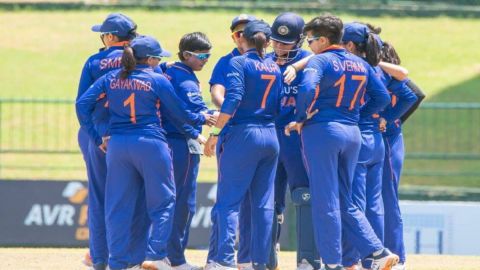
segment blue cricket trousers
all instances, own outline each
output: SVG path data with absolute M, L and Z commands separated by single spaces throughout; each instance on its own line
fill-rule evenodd
M 361 147 L 357 164 L 355 170 L 352 186 L 352 199 L 354 204 L 366 215 L 367 219 L 372 227 L 378 238 L 383 242 L 384 236 L 384 210 L 382 196 L 382 178 L 385 150 L 382 134 L 378 132 L 366 131 L 361 131 Z M 343 265 L 348 266 L 354 265 L 361 259 L 359 253 L 354 247 L 353 239 L 349 239 L 343 238 Z
M 309 187 L 309 182 L 306 170 L 303 162 L 301 142 L 300 137 L 295 131 L 289 136 L 285 136 L 283 128 L 277 128 L 277 134 L 280 146 L 280 150 L 275 182 L 275 207 L 277 214 L 283 213 L 285 206 L 285 202 L 287 183 L 291 192 L 296 188 L 305 187 Z
M 403 223 L 399 203 L 399 192 L 400 179 L 404 158 L 405 151 L 402 132 L 388 136 L 384 136 L 385 150 L 385 159 L 383 173 L 383 178 L 382 193 L 385 210 L 385 230 L 384 245 L 394 253 L 399 255 L 401 264 L 405 262 L 405 250 L 403 236 Z
M 279 150 L 279 146 L 274 125 L 270 124 L 240 124 L 231 127 L 219 141 L 217 146 L 218 152 L 219 176 L 216 205 L 218 229 L 218 244 L 216 262 L 226 266 L 234 266 L 234 254 L 235 234 L 238 222 L 238 214 L 241 202 L 249 192 L 251 203 L 251 224 L 252 228 L 250 254 L 253 263 L 267 264 L 269 258 L 274 207 L 274 180 Z
M 186 138 L 168 137 L 167 140 L 172 152 L 176 194 L 176 201 L 173 219 L 173 226 L 168 245 L 168 257 L 172 266 L 178 266 L 186 263 L 185 255 L 184 253 L 188 242 L 189 230 L 196 208 L 196 195 L 197 179 L 200 161 L 200 154 L 190 154 Z
M 146 200 L 145 207 L 151 222 L 150 234 L 148 239 L 145 256 L 147 260 L 159 260 L 167 257 L 167 244 L 171 232 L 173 220 L 173 213 L 175 206 L 175 187 L 171 152 L 166 142 L 160 139 L 138 135 L 112 135 L 108 145 L 107 158 L 107 177 L 105 207 L 108 247 L 110 252 L 109 265 L 110 269 L 123 269 L 129 266 L 128 260 L 131 252 L 132 228 L 137 225 L 134 217 L 138 208 L 137 204 L 139 196 L 144 196 Z M 147 229 L 144 233 L 148 233 Z
M 383 248 L 382 243 L 375 234 L 364 214 L 352 202 L 352 183 L 361 143 L 361 138 L 358 126 L 354 125 L 346 125 L 335 122 L 323 122 L 308 125 L 303 128 L 302 135 L 302 142 L 306 167 L 310 183 L 312 214 L 316 244 L 325 264 L 342 264 L 342 226 L 347 233 L 346 237 L 355 241 L 355 246 L 363 258 Z

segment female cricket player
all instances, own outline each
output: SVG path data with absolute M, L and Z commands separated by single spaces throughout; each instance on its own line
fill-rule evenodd
M 220 58 L 216 64 L 212 73 L 210 81 L 210 91 L 213 103 L 220 109 L 224 101 L 229 61 L 234 57 L 241 55 L 246 51 L 243 35 L 243 31 L 247 23 L 256 19 L 253 15 L 241 14 L 233 19 L 230 26 L 231 37 L 236 46 L 230 53 Z M 251 268 L 250 249 L 250 237 L 251 233 L 250 218 L 250 203 L 249 196 L 246 196 L 240 207 L 239 216 L 239 223 L 243 224 L 239 233 L 239 241 L 237 257 L 237 265 L 240 270 Z M 214 206 L 211 212 L 212 228 L 209 242 L 209 248 L 205 270 L 208 270 L 215 265 L 214 258 L 216 257 L 217 239 L 217 233 L 216 210 Z
M 288 84 L 282 82 L 282 91 L 281 108 L 280 113 L 275 121 L 280 148 L 278 164 L 276 171 L 275 186 L 275 213 L 274 228 L 276 228 L 277 223 L 283 222 L 283 214 L 285 207 L 285 195 L 287 187 L 287 182 L 291 193 L 300 188 L 308 188 L 309 184 L 307 174 L 302 159 L 300 141 L 298 134 L 291 134 L 291 136 L 286 136 L 283 131 L 286 125 L 294 120 L 294 114 L 299 84 L 303 78 L 301 71 L 292 83 Z M 311 53 L 301 48 L 303 41 L 303 33 L 304 21 L 302 17 L 294 13 L 286 12 L 277 16 L 272 25 L 271 47 L 273 48 L 273 52 L 266 56 L 271 58 L 279 65 L 282 75 L 288 66 L 310 55 Z M 302 247 L 308 239 L 312 239 L 313 231 L 312 225 L 308 226 L 304 224 L 297 224 L 297 230 L 301 227 L 303 231 L 297 234 L 298 248 L 297 263 L 299 269 L 305 269 L 312 265 L 316 265 L 315 269 L 320 269 L 319 265 L 314 260 L 313 256 L 306 258 L 302 251 Z M 278 244 L 279 228 L 273 230 L 274 244 Z M 304 217 L 304 223 L 312 220 Z M 275 269 L 275 265 L 269 265 L 269 268 Z M 297 221 L 303 219 L 297 217 Z M 275 252 L 274 248 L 271 252 Z M 315 253 L 313 249 L 311 253 Z M 308 236 L 308 238 L 302 236 Z
M 201 125 L 194 126 L 188 125 L 176 126 L 175 120 L 164 114 L 162 119 L 167 135 L 167 140 L 172 152 L 176 194 L 176 200 L 172 232 L 168 245 L 168 257 L 173 268 L 180 270 L 199 270 L 199 267 L 188 264 L 185 258 L 185 249 L 187 245 L 190 225 L 196 209 L 196 184 L 200 161 L 201 148 L 200 144 L 205 144 L 206 138 L 201 134 L 202 130 Z M 202 98 L 199 81 L 194 72 L 202 70 L 210 56 L 211 43 L 205 34 L 197 32 L 184 35 L 180 40 L 178 57 L 180 61 L 174 63 L 165 71 L 165 75 L 172 84 L 178 97 L 185 103 L 187 109 L 195 113 L 208 112 L 208 108 Z
M 385 122 L 381 120 L 378 114 L 366 115 L 360 118 L 359 126 L 361 133 L 361 148 L 352 183 L 352 198 L 353 202 L 366 216 L 378 238 L 383 242 L 384 236 L 384 209 L 382 197 L 382 180 L 385 151 L 382 134 L 385 126 Z M 382 29 L 371 29 L 365 24 L 354 22 L 345 25 L 342 41 L 343 46 L 350 52 L 366 60 L 374 69 L 377 76 L 381 79 L 385 86 L 390 92 L 399 93 L 409 93 L 404 84 L 400 83 L 384 72 L 378 65 L 381 59 L 383 43 L 377 34 Z M 343 240 L 343 265 L 350 269 L 355 269 L 359 260 L 362 259 L 362 264 L 364 268 L 369 269 L 368 260 L 364 258 L 360 258 L 358 252 L 354 247 L 353 239 L 348 239 L 346 236 Z M 402 107 L 405 112 L 413 103 L 410 100 L 406 102 L 402 100 Z M 361 104 L 369 100 L 368 94 L 361 99 Z
M 312 212 L 316 242 L 318 248 L 326 269 L 342 269 L 342 250 L 341 243 L 343 226 L 348 237 L 355 237 L 356 248 L 361 252 L 362 257 L 374 256 L 374 267 L 389 270 L 397 263 L 398 257 L 385 249 L 371 227 L 365 216 L 352 202 L 351 194 L 353 175 L 359 152 L 361 136 L 358 128 L 360 100 L 366 90 L 370 98 L 362 111 L 362 115 L 371 115 L 381 110 L 390 100 L 386 89 L 376 77 L 370 65 L 360 58 L 348 53 L 338 45 L 341 41 L 343 24 L 339 18 L 331 15 L 324 15 L 311 20 L 304 28 L 310 48 L 316 55 L 310 59 L 304 71 L 304 75 L 297 98 L 297 109 L 295 120 L 286 127 L 287 134 L 294 129 L 301 134 L 304 158 L 309 177 L 312 206 Z M 307 112 L 319 111 L 307 121 Z
M 398 191 L 405 152 L 402 130 L 401 129 L 402 121 L 399 119 L 407 113 L 407 112 L 417 100 L 417 96 L 410 89 L 407 85 L 408 80 L 401 82 L 403 86 L 402 91 L 391 91 L 392 101 L 380 115 L 387 122 L 386 131 L 383 135 L 385 146 L 385 156 L 383 174 L 382 193 L 385 210 L 385 235 L 384 242 L 385 246 L 400 256 L 400 260 L 399 265 L 394 269 L 404 270 L 406 258 L 403 236 L 403 223 L 399 203 L 399 196 Z M 400 59 L 394 49 L 389 43 L 385 42 L 384 47 L 383 61 L 395 64 L 400 64 Z
M 108 261 L 108 250 L 106 236 L 104 212 L 105 188 L 106 178 L 107 172 L 105 154 L 90 140 L 87 133 L 80 129 L 78 135 L 79 144 L 87 167 L 88 185 L 89 194 L 88 199 L 88 214 L 89 240 L 90 256 L 87 255 L 86 262 L 90 261 L 94 269 L 105 269 Z M 83 68 L 79 84 L 77 96 L 77 100 L 81 97 L 84 92 L 100 77 L 109 72 L 121 68 L 121 58 L 124 46 L 137 35 L 136 32 L 137 25 L 128 17 L 119 13 L 113 13 L 108 15 L 104 22 L 100 25 L 96 25 L 92 27 L 92 31 L 101 33 L 100 37 L 105 47 L 95 54 L 88 58 Z M 95 128 L 100 135 L 104 136 L 107 130 L 109 117 L 106 101 L 104 98 L 102 101 L 98 102 L 93 113 L 93 119 Z M 144 254 L 141 249 L 136 249 L 136 253 L 131 255 L 135 260 L 139 261 L 143 260 Z M 146 240 L 138 239 L 140 244 Z M 146 229 L 139 226 L 139 231 Z M 141 224 L 148 224 L 139 222 Z
M 195 125 L 204 124 L 207 118 L 201 114 L 192 114 L 180 105 L 182 101 L 175 95 L 173 87 L 165 77 L 154 72 L 152 67 L 158 66 L 161 57 L 169 55 L 154 38 L 147 36 L 134 38 L 129 47 L 125 47 L 122 59 L 122 70 L 110 72 L 95 82 L 77 102 L 77 114 L 82 127 L 101 150 L 106 151 L 106 143 L 94 127 L 91 115 L 100 97 L 105 96 L 109 105 L 110 120 L 109 131 L 111 138 L 108 143 L 107 160 L 107 178 L 105 204 L 105 213 L 108 245 L 110 254 L 109 261 L 109 269 L 124 269 L 129 267 L 129 253 L 133 251 L 129 245 L 135 210 L 135 203 L 139 195 L 146 198 L 146 207 L 152 226 L 147 246 L 146 259 L 141 266 L 147 270 L 171 269 L 167 258 L 167 245 L 171 230 L 175 199 L 175 187 L 172 164 L 171 153 L 166 141 L 159 114 L 169 114 L 180 122 Z M 146 193 L 138 194 L 144 184 Z
M 218 244 L 215 269 L 234 269 L 234 248 L 235 232 L 238 221 L 237 217 L 240 204 L 248 193 L 251 200 L 251 218 L 252 222 L 251 247 L 250 253 L 254 269 L 266 269 L 271 243 L 271 233 L 273 217 L 274 177 L 278 156 L 279 147 L 274 124 L 274 118 L 278 114 L 281 89 L 281 74 L 279 68 L 271 59 L 265 58 L 264 51 L 268 44 L 271 33 L 270 26 L 262 21 L 252 21 L 246 25 L 243 34 L 249 49 L 241 56 L 235 57 L 230 61 L 225 100 L 222 105 L 221 112 L 216 125 L 206 143 L 205 154 L 210 157 L 214 154 L 216 143 L 219 171 L 217 198 L 216 205 L 218 229 Z M 220 129 L 222 134 L 219 140 Z

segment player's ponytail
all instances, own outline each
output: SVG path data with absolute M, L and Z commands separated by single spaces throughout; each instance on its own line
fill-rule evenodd
M 382 61 L 383 61 L 394 64 L 399 65 L 401 64 L 401 60 L 399 56 L 394 48 L 390 43 L 386 42 L 383 43 L 382 54 Z
M 137 63 L 134 55 L 133 50 L 130 46 L 129 47 L 128 45 L 124 47 L 124 49 L 121 61 L 122 66 L 122 70 L 120 74 L 120 78 L 122 79 L 126 79 L 135 68 Z
M 265 33 L 261 32 L 257 32 L 251 38 L 247 38 L 247 42 L 249 46 L 250 47 L 254 47 L 261 58 L 264 58 L 265 54 L 265 52 L 264 50 L 268 41 L 266 36 Z
M 368 33 L 368 38 L 365 45 L 365 49 L 366 59 L 369 64 L 373 66 L 377 66 L 381 60 L 382 52 L 381 43 L 380 45 L 376 38 L 374 33 Z

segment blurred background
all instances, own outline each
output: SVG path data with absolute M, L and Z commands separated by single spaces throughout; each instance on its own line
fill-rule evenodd
M 476 202 L 480 201 L 480 37 L 480 0 L 438 0 L 412 1 L 378 0 L 254 1 L 250 0 L 234 1 L 88 0 L 84 1 L 62 0 L 39 1 L 33 0 L 20 1 L 0 0 L 0 180 L 0 193 L 16 197 L 11 191 L 23 190 L 12 183 L 18 182 L 34 189 L 38 185 L 56 180 L 63 185 L 56 194 L 59 202 L 35 201 L 37 195 L 25 195 L 31 200 L 19 216 L 23 225 L 34 204 L 47 205 L 51 214 L 55 204 L 68 199 L 75 209 L 75 226 L 81 226 L 82 201 L 72 201 L 72 196 L 60 196 L 61 190 L 73 182 L 85 185 L 86 176 L 85 167 L 77 143 L 78 124 L 75 113 L 74 102 L 81 70 L 86 59 L 102 46 L 98 35 L 90 30 L 90 26 L 102 22 L 109 12 L 121 12 L 132 18 L 138 25 L 138 32 L 155 36 L 167 50 L 176 53 L 181 36 L 187 32 L 201 31 L 206 33 L 213 44 L 212 57 L 204 69 L 198 73 L 205 101 L 211 106 L 208 82 L 212 70 L 217 60 L 233 48 L 229 27 L 233 17 L 241 13 L 250 13 L 271 23 L 280 12 L 293 11 L 302 15 L 306 21 L 325 12 L 329 12 L 339 16 L 346 22 L 355 21 L 367 22 L 382 28 L 381 37 L 395 46 L 410 77 L 428 96 L 419 109 L 403 127 L 406 149 L 406 158 L 401 184 L 401 198 L 405 200 L 406 232 L 409 244 L 409 252 L 419 252 L 480 255 L 480 247 L 474 246 L 463 253 L 451 247 L 462 230 L 469 233 L 464 238 L 472 237 L 470 227 L 480 220 L 480 207 Z M 215 159 L 202 157 L 199 183 L 215 183 L 217 174 Z M 454 220 L 462 219 L 454 215 L 466 210 L 466 215 L 460 225 L 452 225 Z M 206 184 L 199 196 L 206 199 L 212 184 Z M 453 207 L 448 201 L 454 201 L 460 208 Z M 0 216 L 10 210 L 1 208 Z M 163 61 L 178 60 L 174 56 Z M 16 227 L 12 222 L 7 229 Z M 201 216 L 198 223 L 203 225 Z M 17 245 L 8 242 L 4 245 Z

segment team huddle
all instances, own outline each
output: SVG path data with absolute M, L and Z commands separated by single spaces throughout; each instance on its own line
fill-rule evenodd
M 123 14 L 111 13 L 101 25 L 92 26 L 92 31 L 99 32 L 104 47 L 86 61 L 81 75 L 76 102 L 76 110 L 80 125 L 78 140 L 87 168 L 89 191 L 88 223 L 90 234 L 89 251 L 84 262 L 91 269 L 204 270 L 278 270 L 277 248 L 283 216 L 287 185 L 296 208 L 297 244 L 297 270 L 335 269 L 372 269 L 377 270 L 406 269 L 402 220 L 399 206 L 398 189 L 404 154 L 401 126 L 416 109 L 424 97 L 420 89 L 408 79 L 406 69 L 400 66 L 400 59 L 392 45 L 379 38 L 381 29 L 359 22 L 343 24 L 340 18 L 330 15 L 315 17 L 307 23 L 297 14 L 288 12 L 279 14 L 271 25 L 250 15 L 242 14 L 233 19 L 230 28 L 235 48 L 216 63 L 209 82 L 212 102 L 217 108 L 208 108 L 204 101 L 196 73 L 202 70 L 211 55 L 212 44 L 203 32 L 186 33 L 179 42 L 178 62 L 161 62 L 161 58 L 171 56 L 154 37 L 138 34 L 135 22 Z M 212 227 L 206 264 L 201 267 L 189 264 L 185 256 L 190 227 L 196 206 L 196 184 L 201 154 L 218 159 L 218 184 L 216 201 L 211 213 Z M 211 126 L 208 139 L 201 134 L 203 125 Z M 305 40 L 312 52 L 301 48 Z M 238 251 L 235 259 L 235 248 L 238 235 Z

